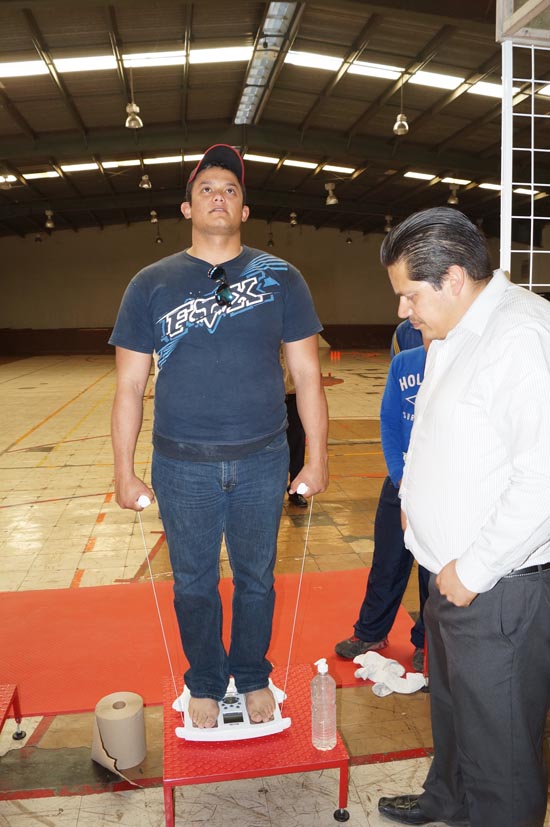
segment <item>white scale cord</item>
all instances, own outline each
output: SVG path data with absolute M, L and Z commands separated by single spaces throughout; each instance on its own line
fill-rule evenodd
M 310 499 L 310 503 L 307 527 L 303 553 L 297 594 L 293 622 L 291 633 L 285 679 L 283 689 L 283 699 L 281 703 L 281 717 L 283 712 L 284 702 L 286 698 L 286 692 L 295 632 L 297 618 L 303 578 L 308 542 L 311 522 L 314 496 L 312 495 Z
M 169 667 L 175 695 L 175 699 L 179 697 L 179 693 L 174 670 L 171 658 L 161 612 L 155 583 L 147 545 L 140 511 L 137 511 L 141 534 L 151 583 L 158 617 Z M 182 725 L 184 725 L 184 720 L 183 711 L 180 710 Z
M 137 513 L 151 584 L 160 627 L 170 671 L 175 697 L 179 697 L 179 693 L 176 679 L 168 644 L 161 612 L 147 545 L 140 510 Z M 289 651 L 283 690 L 283 699 L 281 703 L 281 716 L 282 714 L 285 700 L 293 646 L 303 578 L 312 514 L 314 497 L 311 495 L 306 533 L 296 600 L 289 647 Z M 183 711 L 180 711 L 182 722 L 184 721 Z

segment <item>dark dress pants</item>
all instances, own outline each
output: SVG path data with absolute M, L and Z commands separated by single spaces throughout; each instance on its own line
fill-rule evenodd
M 430 699 L 434 748 L 434 758 L 419 802 L 424 813 L 435 820 L 450 822 L 467 819 L 472 827 L 542 827 L 545 818 L 548 782 L 543 752 L 543 737 L 546 717 L 550 703 L 550 570 L 535 574 L 503 579 L 491 590 L 477 596 L 468 608 L 456 607 L 439 594 L 434 577 L 430 578 L 430 597 L 425 611 L 430 669 Z

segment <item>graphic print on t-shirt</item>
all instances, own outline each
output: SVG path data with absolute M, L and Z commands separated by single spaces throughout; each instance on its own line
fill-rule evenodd
M 232 299 L 230 306 L 219 305 L 215 298 L 216 284 L 210 294 L 189 299 L 162 316 L 156 323 L 161 325 L 161 340 L 165 343 L 158 351 L 158 365 L 160 370 L 183 336 L 191 329 L 200 327 L 210 334 L 214 334 L 222 319 L 228 319 L 243 312 L 252 310 L 260 305 L 274 300 L 274 287 L 280 287 L 279 282 L 271 275 L 271 271 L 285 271 L 289 268 L 286 262 L 268 254 L 263 254 L 250 261 L 235 284 L 230 284 Z

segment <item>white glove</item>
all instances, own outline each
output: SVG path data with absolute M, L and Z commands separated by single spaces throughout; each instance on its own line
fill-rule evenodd
M 405 668 L 395 660 L 387 658 L 375 652 L 369 652 L 356 656 L 353 661 L 362 667 L 355 672 L 355 677 L 374 682 L 373 693 L 379 697 L 383 697 L 392 693 L 409 694 L 419 691 L 426 683 L 424 676 L 420 673 L 407 673 L 404 678 Z

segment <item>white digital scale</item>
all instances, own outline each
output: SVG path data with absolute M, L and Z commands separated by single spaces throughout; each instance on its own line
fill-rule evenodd
M 230 679 L 225 696 L 219 704 L 220 710 L 216 726 L 208 728 L 199 728 L 193 724 L 188 712 L 188 704 L 191 696 L 187 686 L 173 704 L 173 709 L 181 713 L 183 726 L 175 728 L 175 733 L 178 738 L 191 741 L 214 742 L 235 741 L 261 737 L 278 733 L 290 727 L 291 718 L 283 718 L 280 707 L 286 698 L 285 690 L 278 689 L 269 679 L 269 686 L 275 698 L 276 704 L 272 721 L 255 723 L 250 720 L 247 710 L 244 696 L 237 692 L 233 678 Z M 146 542 L 140 512 L 137 512 L 157 610 L 173 681 L 175 687 L 175 678 L 165 634 Z M 311 497 L 309 513 L 309 518 L 304 546 L 304 551 L 290 644 L 287 668 L 287 678 L 293 641 L 307 546 L 312 513 L 313 497 Z M 137 503 L 142 509 L 151 505 L 151 500 L 144 494 L 137 499 Z M 304 495 L 309 490 L 306 484 L 302 482 L 297 488 L 297 493 Z
M 243 740 L 271 735 L 287 729 L 291 724 L 291 719 L 282 717 L 279 705 L 286 697 L 283 691 L 277 688 L 270 680 L 269 686 L 275 698 L 276 702 L 273 719 L 267 722 L 254 723 L 250 720 L 246 707 L 244 695 L 237 692 L 233 677 L 228 684 L 226 695 L 219 704 L 220 710 L 217 723 L 213 728 L 199 728 L 194 725 L 188 712 L 188 706 L 191 695 L 187 687 L 172 705 L 174 710 L 183 713 L 184 726 L 175 728 L 175 735 L 183 740 L 217 742 Z

